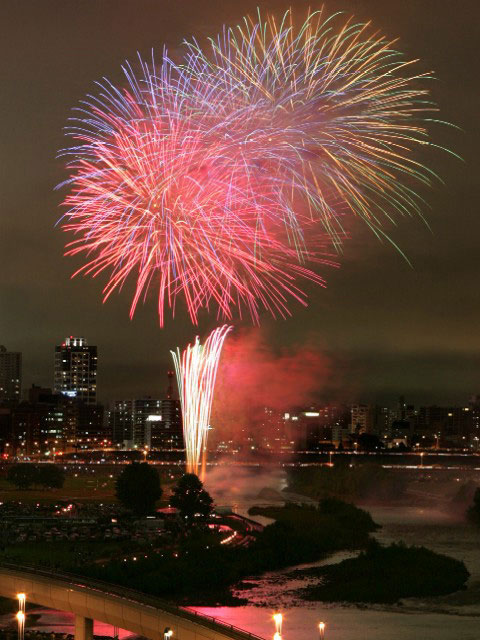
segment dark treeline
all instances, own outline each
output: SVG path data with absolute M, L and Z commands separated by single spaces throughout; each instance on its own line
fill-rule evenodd
M 383 468 L 378 464 L 364 462 L 351 467 L 349 458 L 345 457 L 335 462 L 335 466 L 308 467 L 290 468 L 288 472 L 288 490 L 319 500 L 326 497 L 333 497 L 345 500 L 352 501 L 369 499 L 381 501 L 388 501 L 397 500 L 403 496 L 407 487 L 407 478 Z
M 112 582 L 165 598 L 194 605 L 209 604 L 226 604 L 235 602 L 230 593 L 230 587 L 246 577 L 304 562 L 317 560 L 336 550 L 363 548 L 368 543 L 369 533 L 377 527 L 367 512 L 336 500 L 328 500 L 321 503 L 318 508 L 292 505 L 279 508 L 255 511 L 276 518 L 276 522 L 266 527 L 248 548 L 218 544 L 216 536 L 205 529 L 192 530 L 183 540 L 177 553 L 149 554 L 147 558 L 138 557 L 136 561 L 120 559 L 103 564 L 68 568 L 83 575 Z
M 385 547 L 372 540 L 365 551 L 355 558 L 344 560 L 343 562 L 322 567 L 293 572 L 296 577 L 306 576 L 319 578 L 319 583 L 301 590 L 301 594 L 305 599 L 319 601 L 339 601 L 373 603 L 394 603 L 404 597 L 420 597 L 444 595 L 462 589 L 469 576 L 464 563 L 453 558 L 436 553 L 423 547 L 408 547 L 402 544 L 395 544 Z
M 28 489 L 34 486 L 40 486 L 46 488 L 62 488 L 65 481 L 65 474 L 62 468 L 50 463 L 35 465 L 31 463 L 20 463 L 9 466 L 7 474 L 7 481 L 20 489 Z

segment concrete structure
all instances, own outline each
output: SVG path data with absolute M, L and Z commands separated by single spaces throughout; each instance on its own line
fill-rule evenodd
M 374 408 L 372 405 L 362 404 L 356 404 L 351 406 L 351 432 L 354 434 L 373 433 L 374 415 Z
M 88 346 L 86 338 L 70 336 L 62 344 L 55 347 L 54 379 L 54 391 L 76 399 L 87 405 L 95 405 L 97 393 L 97 346 Z
M 156 598 L 118 586 L 70 575 L 3 564 L 0 567 L 0 596 L 15 600 L 18 593 L 26 593 L 26 601 L 50 608 L 71 612 L 75 615 L 75 640 L 92 640 L 93 632 L 93 621 L 97 620 L 132 632 L 153 640 L 165 640 L 165 635 L 168 630 L 172 631 L 172 640 L 263 640 L 259 637 L 227 624 L 222 623 L 210 617 L 195 613 L 162 601 Z
M 21 392 L 22 364 L 22 354 L 19 352 L 10 352 L 2 345 L 0 345 L 0 403 L 19 403 Z

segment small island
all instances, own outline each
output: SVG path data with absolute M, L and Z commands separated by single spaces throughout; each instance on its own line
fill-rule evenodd
M 291 577 L 315 577 L 319 579 L 318 583 L 300 590 L 299 594 L 304 600 L 331 602 L 339 601 L 357 603 L 372 603 L 393 604 L 403 598 L 436 596 L 445 595 L 463 589 L 470 575 L 464 563 L 453 558 L 436 553 L 423 547 L 409 546 L 398 544 L 383 546 L 373 539 L 365 550 L 357 557 L 345 560 L 336 564 L 291 572 Z

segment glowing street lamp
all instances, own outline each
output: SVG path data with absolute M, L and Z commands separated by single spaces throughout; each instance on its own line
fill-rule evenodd
M 324 622 L 320 622 L 318 626 L 319 628 L 319 630 L 320 640 L 324 640 L 325 636 L 325 628 L 326 626 Z

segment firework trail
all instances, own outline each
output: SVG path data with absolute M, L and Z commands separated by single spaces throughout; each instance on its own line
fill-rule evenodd
M 177 377 L 182 413 L 184 440 L 186 452 L 187 473 L 194 473 L 204 479 L 205 475 L 207 441 L 216 376 L 220 357 L 224 341 L 232 327 L 225 325 L 214 330 L 202 346 L 197 335 L 194 345 L 189 344 L 181 354 L 178 347 L 176 352 L 171 352 L 174 362 Z
M 433 174 L 413 157 L 415 147 L 430 144 L 426 127 L 436 109 L 419 79 L 429 76 L 409 71 L 414 61 L 405 61 L 386 38 L 371 32 L 369 26 L 318 12 L 310 13 L 302 26 L 296 28 L 290 11 L 278 22 L 273 18 L 245 19 L 241 26 L 225 30 L 204 49 L 195 41 L 186 44 L 184 58 L 176 65 L 165 52 L 161 63 L 140 61 L 140 71 L 135 75 L 128 62 L 124 68 L 126 86 L 118 89 L 105 79 L 98 84 L 98 93 L 85 98 L 67 130 L 75 144 L 61 153 L 67 156 L 69 173 L 63 229 L 75 235 L 66 248 L 67 255 L 86 254 L 87 262 L 75 272 L 96 276 L 106 271 L 105 300 L 131 277 L 135 284 L 130 315 L 151 288 L 157 292 L 159 317 L 162 327 L 167 306 L 174 310 L 180 298 L 195 324 L 200 310 L 216 308 L 217 317 L 229 318 L 246 311 L 257 324 L 262 308 L 277 316 L 287 316 L 292 299 L 307 303 L 298 281 L 307 279 L 325 285 L 315 266 L 321 263 L 332 264 L 332 254 L 340 251 L 351 214 L 359 217 L 380 237 L 386 237 L 382 225 L 400 215 L 419 214 L 422 201 L 414 190 L 415 183 L 430 184 Z

